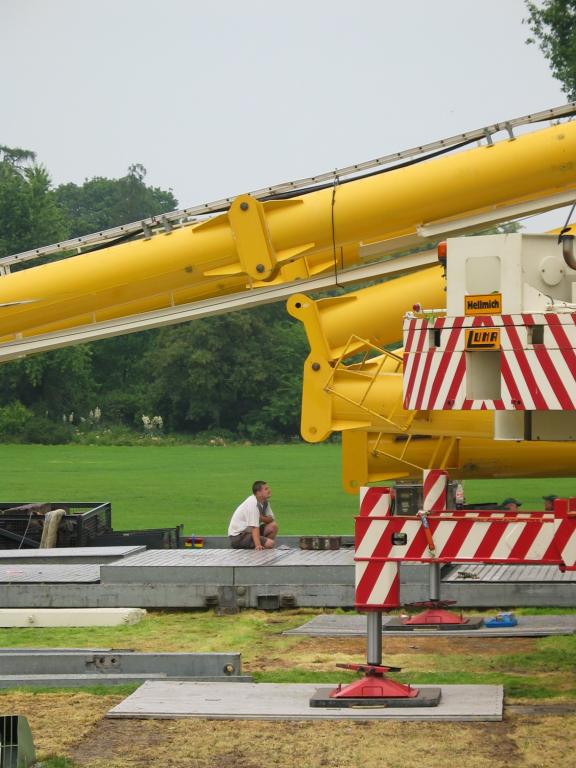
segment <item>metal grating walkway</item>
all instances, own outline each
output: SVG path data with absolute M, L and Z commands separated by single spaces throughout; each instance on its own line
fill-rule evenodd
M 48 565 L 16 564 L 14 565 L 0 565 L 0 583 L 14 584 L 19 583 L 53 584 L 72 583 L 92 583 L 100 581 L 100 565 Z
M 443 574 L 442 581 L 447 583 L 467 581 L 476 582 L 518 583 L 567 582 L 576 582 L 576 572 L 561 572 L 557 566 L 519 565 L 493 565 L 471 564 L 461 564 L 452 568 L 449 573 Z
M 223 566 L 235 568 L 239 567 L 310 566 L 343 565 L 354 566 L 354 550 L 333 550 L 317 551 L 293 549 L 282 549 L 255 551 L 251 550 L 213 549 L 199 549 L 197 550 L 154 550 L 146 551 L 107 566 L 110 570 L 119 568 L 164 567 L 219 567 Z
M 64 565 L 76 564 L 103 563 L 118 560 L 145 551 L 145 546 L 141 545 L 129 546 L 85 547 L 63 547 L 40 549 L 16 549 L 0 550 L 0 565 L 15 563 L 20 564 L 26 563 L 33 564 L 51 564 L 60 563 Z

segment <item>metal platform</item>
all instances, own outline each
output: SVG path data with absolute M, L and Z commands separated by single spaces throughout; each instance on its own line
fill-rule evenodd
M 310 707 L 309 702 L 320 686 L 308 684 L 260 684 L 200 683 L 151 681 L 146 683 L 130 696 L 106 714 L 111 718 L 193 718 L 259 720 L 358 720 L 449 721 L 501 721 L 503 716 L 503 686 L 478 685 L 474 686 L 458 685 L 442 686 L 439 706 L 407 709 L 389 707 L 383 708 L 368 707 L 339 709 Z M 430 686 L 418 686 L 424 690 Z
M 177 580 L 198 584 L 213 583 L 217 579 L 220 584 L 260 585 L 263 581 L 270 584 L 290 584 L 327 583 L 349 584 L 354 562 L 354 550 L 320 551 L 305 551 L 297 549 L 249 550 L 198 550 L 194 551 L 178 550 L 147 551 L 122 561 L 101 566 L 101 582 L 116 584 L 137 581 L 171 582 Z
M 63 565 L 59 564 L 53 565 L 36 565 L 28 563 L 20 564 L 0 565 L 0 583 L 33 583 L 37 584 L 48 583 L 52 584 L 65 583 L 94 583 L 100 581 L 100 566 L 96 564 L 82 565 Z
M 354 604 L 354 549 L 316 551 L 284 548 L 263 551 L 218 549 L 157 550 L 126 552 L 127 548 L 105 548 L 100 564 L 92 562 L 95 548 L 89 548 L 84 560 L 80 553 L 78 564 L 0 563 L 0 603 L 6 608 L 35 607 L 97 607 L 190 608 L 216 607 L 232 611 L 244 608 L 275 609 L 285 607 L 352 608 Z M 507 606 L 573 606 L 576 602 L 576 574 L 562 574 L 558 569 L 535 566 L 529 580 L 514 580 L 511 573 L 505 571 L 499 580 L 488 580 L 474 574 L 466 578 L 457 574 L 483 567 L 461 565 L 443 569 L 442 599 L 456 600 L 463 608 L 503 608 Z M 405 565 L 400 568 L 401 598 L 403 603 L 422 601 L 429 597 L 429 568 L 425 565 Z M 117 559 L 110 560 L 112 549 L 121 550 Z
M 16 549 L 0 550 L 0 565 L 29 563 L 34 565 L 59 563 L 68 565 L 75 564 L 100 564 L 111 561 L 115 561 L 145 551 L 146 546 L 134 546 L 81 547 L 64 547 L 40 549 Z
M 481 627 L 473 630 L 460 629 L 457 633 L 424 627 L 412 629 L 409 636 L 406 631 L 395 631 L 386 627 L 387 619 L 383 618 L 383 633 L 385 637 L 398 636 L 409 638 L 413 635 L 423 636 L 480 637 L 538 637 L 552 635 L 569 635 L 576 634 L 576 614 L 571 615 L 555 615 L 519 616 L 517 626 L 506 629 Z M 367 617 L 363 615 L 331 615 L 323 614 L 313 618 L 301 626 L 282 633 L 288 635 L 346 637 L 367 636 Z
M 443 572 L 442 581 L 449 584 L 469 581 L 487 583 L 538 583 L 547 582 L 576 583 L 576 571 L 561 572 L 557 566 L 517 565 L 494 565 L 472 564 L 453 565 Z
M 459 564 L 444 568 L 442 572 L 442 598 L 456 601 L 459 605 L 472 608 L 519 606 L 531 607 L 540 606 L 573 607 L 576 605 L 576 572 L 561 572 L 559 568 L 554 566 L 518 565 L 489 565 Z M 402 597 L 404 602 L 413 602 L 422 598 L 412 598 L 407 595 Z

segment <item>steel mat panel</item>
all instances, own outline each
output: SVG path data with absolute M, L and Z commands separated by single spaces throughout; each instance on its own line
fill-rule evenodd
M 88 565 L 40 565 L 24 564 L 4 565 L 0 564 L 0 583 L 67 583 L 71 582 L 82 583 L 98 582 L 100 578 L 100 566 L 92 564 Z

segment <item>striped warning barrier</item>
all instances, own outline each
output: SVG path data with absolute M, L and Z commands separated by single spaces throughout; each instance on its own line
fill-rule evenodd
M 427 513 L 427 522 L 434 541 L 435 557 L 431 556 L 424 526 L 418 517 L 387 516 L 382 518 L 361 515 L 356 518 L 355 554 L 356 572 L 356 608 L 368 610 L 386 610 L 400 606 L 398 565 L 403 562 L 431 563 L 474 562 L 496 564 L 525 564 L 558 565 L 561 569 L 576 570 L 576 499 L 557 500 L 554 512 L 471 511 L 463 510 L 452 512 Z
M 423 509 L 427 512 L 439 512 L 446 509 L 446 495 L 448 479 L 448 473 L 443 470 L 433 469 L 423 470 Z
M 391 500 L 392 502 L 391 489 L 388 487 L 362 487 L 360 491 L 360 508 L 359 515 L 370 517 L 383 517 L 391 514 Z

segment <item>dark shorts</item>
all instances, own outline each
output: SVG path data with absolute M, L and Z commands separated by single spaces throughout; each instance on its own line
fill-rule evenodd
M 231 548 L 240 549 L 254 549 L 255 547 L 252 534 L 252 529 L 248 528 L 239 534 L 229 537 Z M 267 538 L 260 535 L 261 544 L 264 546 L 267 541 Z

